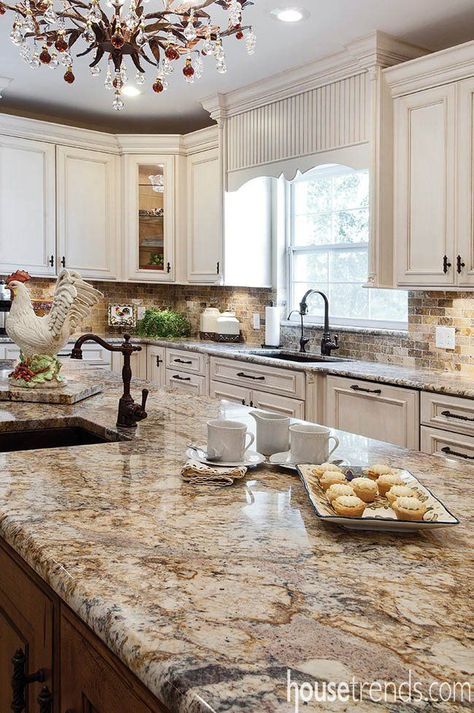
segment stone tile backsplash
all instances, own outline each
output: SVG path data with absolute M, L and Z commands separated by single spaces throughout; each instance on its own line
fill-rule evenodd
M 369 330 L 339 330 L 341 347 L 338 354 L 364 360 L 461 372 L 474 375 L 474 292 L 410 292 L 409 297 L 409 317 L 408 332 L 373 332 Z M 108 303 L 133 301 L 139 305 L 148 306 L 171 307 L 186 314 L 190 320 L 194 335 L 199 332 L 199 315 L 207 305 L 235 311 L 241 322 L 243 334 L 247 343 L 258 345 L 264 342 L 264 308 L 276 295 L 271 289 L 221 287 L 217 286 L 147 285 L 132 283 L 115 283 L 93 282 L 94 286 L 104 293 L 105 301 L 95 307 L 88 323 L 83 325 L 83 330 L 105 333 L 113 331 L 107 324 L 107 307 Z M 456 350 L 437 349 L 435 345 L 435 329 L 437 325 L 451 326 L 456 328 Z M 48 299 L 53 294 L 54 282 L 36 279 L 30 283 L 33 298 Z M 298 346 L 299 328 L 284 326 L 282 330 L 282 343 L 288 347 Z M 308 326 L 306 335 L 312 339 L 311 347 L 318 349 L 321 336 L 321 329 Z M 257 331 L 252 328 L 252 317 L 253 313 L 260 313 L 263 327 Z

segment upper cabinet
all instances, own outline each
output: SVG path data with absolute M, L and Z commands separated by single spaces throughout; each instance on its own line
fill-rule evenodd
M 57 150 L 57 233 L 58 255 L 60 266 L 77 270 L 85 277 L 96 279 L 112 279 L 117 277 L 120 254 L 118 232 L 120 226 L 117 214 L 119 185 L 118 176 L 118 157 L 107 153 L 59 146 Z
M 384 75 L 394 98 L 394 212 L 395 280 L 399 287 L 441 289 L 468 288 L 474 286 L 474 204 L 473 199 L 474 151 L 474 41 L 446 50 L 385 70 Z
M 188 221 L 187 230 L 187 277 L 189 282 L 212 284 L 221 282 L 222 266 L 222 212 L 223 192 L 218 148 L 188 156 L 187 185 Z
M 124 192 L 124 239 L 126 270 L 126 279 L 149 282 L 172 282 L 175 278 L 175 157 L 154 155 L 142 156 L 127 155 L 125 159 Z
M 54 275 L 56 271 L 55 208 L 55 147 L 51 144 L 20 138 L 0 136 L 0 272 L 3 274 L 12 272 L 19 268 L 27 270 L 32 276 L 43 276 Z

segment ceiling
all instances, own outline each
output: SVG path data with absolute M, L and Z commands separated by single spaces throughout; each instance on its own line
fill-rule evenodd
M 104 70 L 98 78 L 91 78 L 86 60 L 78 60 L 75 65 L 76 82 L 70 86 L 63 81 L 61 68 L 51 70 L 44 66 L 34 71 L 20 59 L 17 48 L 9 41 L 12 13 L 0 17 L 0 76 L 13 79 L 0 102 L 1 111 L 91 128 L 122 132 L 184 133 L 209 125 L 210 119 L 200 106 L 199 100 L 218 92 L 227 92 L 340 50 L 351 41 L 376 29 L 381 30 L 413 43 L 435 50 L 474 39 L 474 0 L 324 0 L 254 0 L 255 4 L 246 11 L 246 22 L 253 23 L 258 39 L 256 55 L 248 56 L 244 44 L 231 37 L 226 45 L 228 73 L 222 76 L 215 71 L 212 58 L 206 58 L 204 78 L 189 86 L 178 71 L 171 78 L 168 92 L 157 95 L 151 89 L 154 78 L 151 66 L 141 96 L 126 99 L 126 107 L 120 114 L 112 109 L 112 95 L 103 88 Z M 273 8 L 295 6 L 307 9 L 311 14 L 307 21 L 292 25 L 279 22 L 269 14 Z M 216 8 L 216 17 L 225 15 L 221 9 Z M 150 10 L 157 0 L 150 0 Z

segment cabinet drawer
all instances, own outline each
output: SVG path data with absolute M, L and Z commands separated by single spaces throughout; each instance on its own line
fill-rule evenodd
M 327 376 L 326 425 L 345 431 L 408 448 L 419 449 L 419 392 L 378 383 L 340 377 Z
M 211 379 L 231 383 L 249 388 L 255 388 L 261 391 L 268 391 L 304 400 L 305 396 L 305 376 L 302 372 L 276 368 L 267 366 L 227 359 L 211 358 Z
M 210 396 L 213 398 L 224 400 L 249 406 L 251 401 L 251 390 L 243 387 L 222 383 L 224 382 L 210 381 Z
M 274 394 L 257 391 L 252 391 L 251 404 L 256 408 L 262 409 L 282 414 L 294 418 L 305 419 L 305 402 L 300 400 L 285 397 Z
M 472 436 L 459 434 L 428 427 L 422 426 L 421 431 L 421 448 L 422 452 L 429 454 L 441 455 L 445 457 L 472 463 L 474 460 L 474 437 Z
M 176 369 L 187 372 L 205 376 L 206 362 L 206 355 L 194 352 L 184 350 L 168 349 L 166 351 L 166 364 L 167 368 Z
M 171 369 L 166 369 L 165 385 L 171 388 L 189 392 L 199 395 L 207 395 L 207 382 L 206 377 Z
M 111 352 L 96 344 L 87 344 L 87 343 L 82 346 L 82 360 L 90 365 L 103 366 L 110 367 L 111 363 Z M 68 343 L 61 351 L 58 355 L 62 362 L 67 362 L 71 355 L 73 347 L 73 343 Z
M 474 400 L 471 400 L 447 395 L 423 392 L 421 395 L 421 421 L 423 425 L 430 426 L 441 429 L 474 435 Z

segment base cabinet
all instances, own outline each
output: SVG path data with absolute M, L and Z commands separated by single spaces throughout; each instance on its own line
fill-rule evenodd
M 326 412 L 326 425 L 347 432 L 390 443 L 401 447 L 419 450 L 419 392 L 372 382 L 339 377 L 327 376 Z
M 150 345 L 149 345 L 146 348 L 146 379 L 156 386 L 164 386 L 166 381 L 165 376 L 165 370 L 166 348 Z
M 421 452 L 431 455 L 439 455 L 451 459 L 473 463 L 474 461 L 474 437 L 468 435 L 421 426 Z

